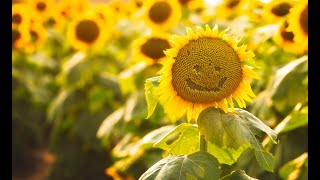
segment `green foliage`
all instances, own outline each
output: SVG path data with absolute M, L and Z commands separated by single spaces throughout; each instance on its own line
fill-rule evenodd
M 266 151 L 264 149 L 258 139 L 255 137 L 256 135 L 261 136 L 262 132 L 266 132 L 275 144 L 277 136 L 275 132 L 267 126 L 260 120 L 253 115 L 244 110 L 240 109 L 234 109 L 237 111 L 234 113 L 225 113 L 221 110 L 214 108 L 208 108 L 201 112 L 197 121 L 199 128 L 200 133 L 204 135 L 207 141 L 208 141 L 220 148 L 226 147 L 231 148 L 235 150 L 239 150 L 240 146 L 246 144 L 250 147 L 255 149 L 255 154 L 260 166 L 269 171 L 273 171 L 274 159 L 272 155 Z M 241 148 L 244 150 L 246 148 Z
M 246 174 L 245 171 L 241 170 L 237 170 L 235 171 L 234 171 L 230 174 L 226 176 L 225 176 L 219 180 L 258 180 L 256 179 L 251 177 Z
M 279 173 L 279 177 L 280 175 L 281 179 L 303 179 L 308 179 L 308 153 L 305 153 L 293 160 L 288 162 L 281 167 Z
M 195 180 L 200 179 L 206 180 L 219 179 L 221 172 L 217 159 L 213 156 L 208 153 L 203 151 L 200 151 L 195 153 L 187 155 L 173 156 L 169 156 L 163 159 L 155 164 L 146 171 L 139 179 L 140 180 L 166 179 L 177 179 L 177 178 L 182 180 L 193 179 Z
M 199 133 L 196 126 L 191 125 L 193 124 L 186 123 L 182 123 L 169 133 L 165 136 L 159 141 L 154 144 L 154 147 L 162 148 L 162 149 L 166 150 L 165 156 L 171 155 L 181 155 L 185 154 L 186 155 L 199 151 L 199 137 L 198 135 Z M 184 148 L 187 147 L 189 148 Z

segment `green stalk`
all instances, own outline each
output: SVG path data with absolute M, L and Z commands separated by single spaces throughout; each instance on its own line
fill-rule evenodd
M 199 131 L 199 137 L 200 147 L 200 151 L 207 151 L 207 142 L 204 137 L 204 135 L 202 135 Z

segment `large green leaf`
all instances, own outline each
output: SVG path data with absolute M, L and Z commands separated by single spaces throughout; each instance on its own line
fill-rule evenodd
M 219 180 L 258 180 L 256 179 L 251 177 L 246 174 L 245 171 L 241 170 L 237 170 L 235 171 L 234 171 L 230 174 L 226 176 L 225 176 Z
M 112 131 L 116 124 L 120 122 L 120 121 L 123 117 L 124 113 L 124 109 L 125 108 L 121 107 L 109 115 L 104 119 L 97 132 L 97 137 L 100 138 L 105 137 L 109 137 L 112 132 Z
M 301 58 L 293 61 L 283 67 L 277 71 L 275 76 L 272 82 L 268 85 L 268 89 L 272 100 L 273 105 L 276 109 L 284 114 L 288 113 L 297 103 L 301 102 L 303 103 L 308 101 L 308 85 L 307 81 L 308 75 L 308 58 L 309 57 L 305 56 Z
M 167 180 L 171 179 L 188 180 L 200 180 L 198 179 L 207 180 L 212 180 L 219 179 L 221 172 L 219 163 L 215 157 L 208 153 L 203 151 L 200 151 L 189 155 L 173 156 L 169 156 L 161 160 L 148 169 L 138 180 L 162 180 L 167 179 Z
M 264 150 L 264 149 L 260 142 L 255 136 L 261 136 L 264 131 L 271 139 L 275 144 L 276 142 L 277 134 L 273 130 L 267 126 L 260 120 L 256 117 L 250 113 L 244 110 L 236 108 L 234 112 L 225 113 L 219 109 L 210 107 L 206 109 L 200 113 L 197 121 L 199 130 L 205 137 L 205 139 L 218 147 L 223 148 L 231 148 L 237 150 L 244 144 L 248 144 L 250 147 L 255 149 L 255 154 L 260 166 L 269 171 L 273 171 L 274 159 L 271 154 Z
M 151 78 L 150 78 L 146 80 L 145 85 L 145 95 L 147 103 L 148 113 L 147 118 L 149 118 L 153 113 L 155 109 L 158 102 L 158 97 L 155 93 L 156 88 L 159 84 L 158 85 L 159 76 Z
M 189 123 L 182 123 L 170 132 L 160 140 L 154 144 L 154 147 L 157 147 L 166 150 L 165 154 L 164 155 L 166 156 L 170 154 L 175 155 L 185 155 L 193 153 L 199 150 L 199 133 L 197 127 Z
M 244 144 L 240 146 L 237 150 L 227 147 L 219 147 L 215 145 L 210 142 L 207 142 L 207 151 L 218 159 L 219 163 L 221 163 L 231 165 L 235 163 L 240 156 L 244 150 L 246 150 L 249 146 L 248 144 Z

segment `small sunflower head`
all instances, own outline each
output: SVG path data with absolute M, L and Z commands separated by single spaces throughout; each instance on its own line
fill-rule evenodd
M 219 18 L 233 18 L 238 15 L 243 14 L 244 11 L 246 6 L 247 6 L 248 2 L 247 0 L 222 0 L 215 9 L 216 13 L 216 15 L 215 16 Z
M 28 26 L 30 21 L 30 14 L 31 13 L 27 12 L 28 7 L 26 3 L 17 3 L 12 5 L 12 27 L 16 27 L 26 25 L 24 26 Z
M 106 29 L 103 29 L 103 24 L 102 20 L 98 19 L 95 14 L 86 14 L 78 18 L 74 19 L 74 20 L 70 25 L 68 28 L 67 36 L 71 44 L 75 49 L 82 50 L 88 49 L 89 47 L 93 47 L 102 46 L 107 37 L 108 34 Z
M 151 0 L 153 1 L 148 1 L 146 4 L 146 9 L 144 17 L 147 25 L 151 27 L 151 28 L 155 30 L 160 30 L 158 29 L 165 31 L 171 28 L 176 25 L 179 21 L 181 17 L 181 7 L 177 0 L 168 1 L 166 0 Z
M 291 8 L 295 5 L 295 1 L 291 0 L 278 0 L 276 1 L 272 1 L 268 3 L 265 7 L 263 17 L 268 23 L 274 23 L 283 21 L 285 18 L 289 13 Z
M 23 48 L 28 44 L 26 43 L 30 42 L 30 35 L 26 28 L 20 27 L 16 27 L 12 28 L 12 48 L 15 49 L 19 49 Z
M 226 112 L 228 111 L 228 103 L 233 112 L 234 104 L 232 98 L 235 99 L 239 107 L 246 107 L 244 100 L 251 102 L 251 98 L 255 96 L 251 89 L 248 78 L 260 78 L 252 69 L 254 65 L 249 66 L 248 64 L 253 64 L 252 59 L 255 55 L 250 51 L 245 51 L 246 46 L 242 46 L 238 47 L 236 41 L 230 38 L 225 35 L 226 31 L 218 32 L 218 25 L 211 29 L 207 24 L 206 29 L 198 26 L 196 32 L 187 27 L 187 36 L 173 36 L 171 40 L 173 47 L 164 52 L 168 57 L 168 61 L 164 62 L 162 70 L 158 73 L 161 75 L 159 82 L 159 101 L 164 107 L 166 113 L 173 119 L 177 119 L 186 113 L 189 120 L 196 119 L 202 110 L 210 106 L 221 108 Z
M 284 20 L 281 24 L 277 32 L 274 36 L 273 39 L 276 44 L 281 47 L 284 51 L 294 53 L 296 54 L 300 54 L 304 52 L 304 49 L 300 47 L 300 46 L 294 39 L 295 35 L 292 31 L 288 30 L 288 27 L 289 25 L 287 20 Z
M 302 0 L 295 6 L 290 10 L 290 15 L 289 13 L 288 21 L 289 25 L 288 30 L 293 32 L 294 36 L 295 34 L 294 40 L 299 44 L 300 48 L 301 48 L 307 51 L 308 49 L 308 1 L 306 0 Z
M 133 43 L 133 47 L 135 47 L 136 48 L 134 53 L 136 57 L 134 58 L 138 61 L 144 60 L 145 61 L 149 64 L 153 64 L 160 63 L 166 60 L 166 55 L 164 54 L 164 50 L 171 48 L 171 45 L 169 41 L 169 35 L 164 33 L 160 33 L 162 34 L 154 34 L 143 37 L 142 38 L 137 40 Z

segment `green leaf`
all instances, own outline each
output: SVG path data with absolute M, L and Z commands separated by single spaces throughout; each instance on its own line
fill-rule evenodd
M 166 156 L 170 154 L 175 155 L 190 154 L 199 151 L 199 133 L 197 127 L 189 123 L 182 123 L 170 132 L 156 143 L 155 142 L 154 147 L 157 147 L 165 150 L 166 151 L 164 155 L 165 156 Z
M 273 172 L 274 162 L 275 164 L 275 159 L 272 154 L 266 151 L 259 147 L 260 148 L 255 148 L 255 156 L 258 162 L 261 167 L 268 171 Z
M 246 150 L 249 146 L 248 144 L 244 144 L 242 145 L 236 150 L 233 149 L 228 147 L 219 147 L 209 142 L 207 144 L 207 151 L 211 154 L 218 159 L 219 163 L 231 165 L 235 163 L 240 156 L 244 150 Z
M 147 118 L 149 118 L 153 113 L 155 109 L 158 102 L 158 97 L 155 92 L 155 91 L 159 84 L 158 81 L 160 77 L 161 76 L 157 76 L 157 77 L 150 78 L 146 80 L 145 85 L 145 94 L 147 103 L 148 113 Z
M 196 180 L 200 179 L 205 180 L 210 180 L 219 179 L 221 172 L 219 163 L 215 157 L 208 153 L 203 151 L 201 151 L 188 155 L 174 156 L 170 156 L 161 160 L 148 169 L 138 180 L 158 180 L 169 179 L 190 180 Z
M 205 137 L 205 139 L 220 148 L 224 148 L 225 149 L 230 148 L 240 152 L 244 150 L 245 148 L 238 150 L 244 144 L 248 144 L 250 147 L 255 149 L 255 154 L 260 166 L 269 171 L 273 171 L 274 159 L 271 154 L 266 152 L 260 142 L 255 136 L 261 136 L 264 131 L 271 139 L 275 144 L 276 142 L 277 134 L 273 130 L 267 126 L 260 120 L 256 117 L 250 113 L 246 111 L 241 109 L 235 108 L 235 112 L 224 113 L 222 110 L 215 108 L 210 107 L 206 109 L 200 113 L 197 121 L 199 130 Z
M 281 129 L 279 133 L 282 133 L 290 131 L 295 129 L 301 127 L 308 125 L 308 106 L 306 106 L 299 110 L 300 111 L 295 110 L 289 115 L 284 119 L 285 124 L 283 124 L 283 129 Z
M 72 92 L 73 91 L 69 89 L 65 89 L 58 93 L 58 94 L 51 102 L 49 105 L 47 113 L 47 116 L 49 120 L 53 120 L 57 118 L 56 117 L 62 114 L 63 109 L 65 100 L 69 97 Z
M 124 108 L 122 107 L 115 111 L 104 119 L 102 123 L 97 132 L 97 137 L 100 138 L 105 137 L 109 137 L 114 127 L 122 118 L 124 114 Z
M 128 94 L 128 93 L 136 90 L 136 86 L 135 81 L 136 75 L 145 69 L 147 65 L 145 62 L 141 62 L 132 66 L 127 69 L 126 69 L 120 73 L 118 79 L 119 77 L 119 85 L 122 93 L 124 94 Z
M 279 171 L 279 175 L 281 178 L 282 179 L 308 179 L 308 153 L 304 153 L 295 159 L 291 161 L 288 162 L 281 167 Z
M 238 170 L 234 171 L 230 174 L 226 176 L 225 176 L 219 180 L 258 180 L 256 179 L 251 177 L 246 174 L 244 170 Z
M 308 58 L 309 57 L 305 56 L 301 58 L 291 62 L 283 67 L 277 71 L 275 76 L 272 82 L 268 85 L 267 89 L 269 90 L 272 101 L 274 107 L 283 114 L 287 114 L 297 103 L 301 102 L 303 103 L 308 101 L 308 84 L 304 82 L 308 76 Z

